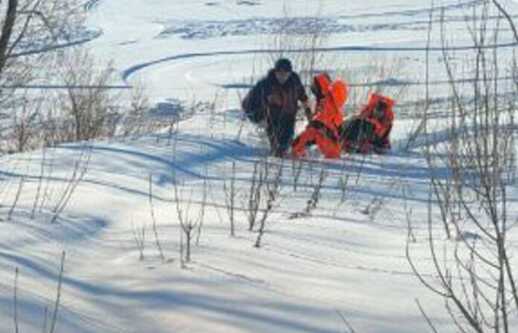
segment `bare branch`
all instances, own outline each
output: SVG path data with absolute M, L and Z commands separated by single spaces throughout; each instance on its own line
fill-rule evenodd
M 6 13 L 6 17 L 2 29 L 0 39 L 0 77 L 3 72 L 6 62 L 8 54 L 8 46 L 12 36 L 13 28 L 15 24 L 17 16 L 18 0 L 9 0 Z
M 493 3 L 504 17 L 505 17 L 508 22 L 509 25 L 513 32 L 515 41 L 518 43 L 518 31 L 511 16 L 510 15 L 500 3 L 500 2 L 496 0 L 492 0 Z

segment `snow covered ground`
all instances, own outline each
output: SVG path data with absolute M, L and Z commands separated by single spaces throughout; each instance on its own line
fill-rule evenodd
M 312 161 L 301 164 L 300 184 L 294 184 L 297 177 L 297 163 L 274 160 L 268 169 L 282 168 L 280 195 L 267 222 L 261 248 L 253 247 L 257 234 L 248 231 L 247 201 L 255 165 L 260 164 L 267 149 L 252 125 L 243 122 L 238 111 L 241 88 L 264 73 L 271 64 L 263 50 L 268 47 L 273 28 L 285 20 L 283 6 L 301 29 L 317 25 L 330 34 L 320 52 L 330 55 L 325 70 L 343 66 L 356 73 L 378 61 L 401 61 L 404 65 L 390 77 L 373 77 L 371 81 L 386 80 L 386 91 L 398 91 L 393 82 L 413 82 L 400 104 L 413 103 L 423 96 L 424 63 L 430 0 L 361 1 L 186 0 L 101 0 L 88 2 L 91 29 L 102 29 L 102 35 L 88 44 L 100 59 L 114 60 L 123 84 L 132 85 L 142 82 L 160 112 L 174 100 L 215 102 L 213 106 L 184 117 L 172 135 L 166 130 L 141 137 L 97 142 L 86 150 L 81 144 L 64 145 L 56 149 L 2 157 L 0 168 L 0 216 L 8 216 L 13 201 L 20 198 L 10 221 L 0 221 L 0 332 L 14 332 L 13 288 L 15 267 L 19 268 L 17 315 L 21 332 L 41 332 L 47 306 L 51 315 L 62 251 L 67 251 L 56 332 L 342 332 L 347 329 L 341 315 L 359 332 L 396 333 L 427 332 L 427 327 L 414 300 L 419 299 L 432 319 L 446 332 L 454 332 L 441 300 L 426 290 L 413 274 L 405 256 L 408 216 L 412 219 L 417 237 L 411 253 L 426 277 L 434 277 L 426 239 L 429 170 L 424 159 L 417 151 L 404 153 L 399 148 L 416 122 L 410 115 L 400 117 L 394 130 L 395 152 L 386 156 L 346 156 L 340 161 Z M 470 42 L 463 16 L 476 1 L 436 0 L 435 21 L 443 8 L 455 58 L 460 61 Z M 179 255 L 181 233 L 174 198 L 180 199 L 184 211 L 196 220 L 206 200 L 205 217 L 198 244 L 192 246 L 192 261 L 182 270 Z M 67 180 L 77 178 L 76 161 L 88 169 L 57 222 L 50 224 L 52 210 L 67 192 Z M 224 188 L 235 177 L 237 190 L 236 236 L 230 238 Z M 448 96 L 439 49 L 432 50 L 433 99 Z M 326 172 L 317 208 L 305 213 L 322 171 Z M 42 192 L 47 204 L 31 219 L 34 200 Z M 134 236 L 145 228 L 144 257 L 142 261 Z M 160 258 L 153 229 L 153 211 L 165 260 Z M 53 171 L 45 175 L 44 190 L 40 188 L 42 159 Z M 503 53 L 515 51 L 510 34 L 502 43 Z M 368 84 L 354 81 L 357 76 L 345 79 L 358 89 L 368 90 Z M 431 48 L 441 48 L 436 32 Z M 509 240 L 518 245 L 518 236 L 514 229 Z M 518 4 L 506 3 L 517 15 Z M 438 236 L 446 247 L 452 243 Z M 518 215 L 518 204 L 510 214 Z M 152 201 L 150 205 L 150 178 L 152 185 Z M 470 79 L 470 72 L 459 78 Z M 18 196 L 18 184 L 24 185 Z M 517 199 L 517 191 L 508 196 Z

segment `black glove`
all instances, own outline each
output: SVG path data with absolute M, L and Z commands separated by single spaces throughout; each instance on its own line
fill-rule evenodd
M 310 107 L 308 106 L 304 107 L 304 109 L 305 115 L 309 123 L 312 119 L 312 112 Z

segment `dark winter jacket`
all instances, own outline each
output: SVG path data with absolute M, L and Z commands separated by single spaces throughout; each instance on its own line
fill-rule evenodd
M 299 76 L 292 71 L 290 78 L 282 85 L 276 79 L 274 71 L 272 69 L 266 77 L 261 80 L 252 88 L 243 101 L 242 106 L 250 120 L 254 122 L 259 122 L 268 117 L 267 121 L 280 116 L 294 119 L 298 110 L 298 102 L 304 102 L 308 100 L 306 93 Z

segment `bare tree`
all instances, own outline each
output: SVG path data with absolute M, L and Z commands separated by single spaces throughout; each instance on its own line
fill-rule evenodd
M 74 43 L 87 32 L 83 25 L 85 17 L 80 0 L 8 0 L 6 4 L 0 3 L 0 10 L 5 10 L 0 16 L 1 35 L 0 40 L 0 83 L 3 87 L 0 93 L 0 105 L 9 100 L 13 95 L 17 88 L 29 82 L 33 77 L 31 71 L 35 66 L 39 65 L 44 53 L 62 46 Z
M 476 76 L 473 82 L 460 84 L 456 79 L 456 73 L 447 49 L 443 18 L 442 23 L 443 58 L 453 97 L 450 105 L 446 141 L 442 144 L 431 145 L 425 150 L 431 173 L 431 184 L 428 208 L 428 245 L 436 278 L 432 280 L 424 276 L 411 256 L 410 241 L 407 246 L 407 256 L 415 274 L 426 287 L 444 299 L 446 310 L 456 328 L 462 332 L 512 332 L 518 309 L 518 290 L 508 237 L 512 226 L 510 207 L 509 187 L 516 182 L 514 113 L 516 109 L 516 90 L 509 95 L 501 83 L 500 76 L 503 61 L 497 46 L 501 35 L 500 17 L 490 21 L 494 9 L 492 1 L 483 1 L 479 8 L 474 10 L 468 24 L 474 47 L 473 55 L 462 58 Z M 434 230 L 435 219 L 432 211 L 437 207 L 441 210 L 439 219 L 456 233 L 455 242 L 452 246 L 441 245 Z M 451 229 L 443 228 L 446 233 Z
M 207 204 L 206 200 L 207 182 L 202 183 L 204 187 L 203 192 L 203 199 L 201 203 L 199 203 L 200 207 L 196 210 L 193 209 L 193 205 L 197 204 L 193 201 L 193 192 L 192 188 L 188 199 L 182 198 L 179 187 L 175 179 L 173 188 L 174 196 L 173 200 L 175 205 L 178 220 L 180 227 L 180 261 L 183 268 L 185 263 L 189 263 L 191 260 L 192 241 L 196 231 L 203 221 Z M 185 236 L 185 248 L 183 241 Z
M 114 75 L 114 70 L 111 65 L 101 69 L 97 69 L 93 58 L 89 55 L 88 51 L 78 49 L 67 59 L 63 65 L 64 69 L 64 81 L 68 87 L 65 95 L 60 96 L 61 108 L 66 114 L 72 118 L 73 130 L 73 141 L 86 140 L 100 136 L 109 136 L 113 134 L 103 132 L 112 108 L 115 103 L 116 96 L 108 91 L 106 87 Z M 89 87 L 86 89 L 77 89 L 82 86 Z
M 6 64 L 7 59 L 12 50 L 11 51 L 12 46 L 9 45 L 12 37 L 13 33 L 14 26 L 17 20 L 18 0 L 8 0 L 7 7 L 4 20 L 2 26 L 1 34 L 0 39 L 0 75 L 1 75 Z
M 518 43 L 518 29 L 517 29 L 512 17 L 511 16 L 508 11 L 504 8 L 500 2 L 496 0 L 492 0 L 492 2 L 496 7 L 500 13 L 504 16 L 508 23 L 513 33 L 514 38 L 517 43 Z
M 102 135 L 114 134 L 115 129 L 107 127 L 114 114 L 111 109 L 115 93 L 108 93 L 107 85 L 113 70 L 108 67 L 99 71 L 96 65 L 87 51 L 79 51 L 73 46 L 92 37 L 95 33 L 86 29 L 84 24 L 85 16 L 82 0 L 11 0 L 6 3 L 0 1 L 0 113 L 8 112 L 13 121 L 12 136 L 15 140 L 9 143 L 17 151 L 42 147 L 38 142 L 42 137 L 41 132 L 45 132 L 46 144 L 74 140 L 81 140 Z M 26 93 L 25 88 L 37 79 L 46 82 L 50 85 L 49 89 Z M 62 111 L 66 110 L 73 119 L 74 127 L 73 135 L 63 134 L 71 126 Z M 67 86 L 66 94 L 59 94 L 51 89 L 55 83 Z M 41 104 L 44 99 L 53 99 Z

